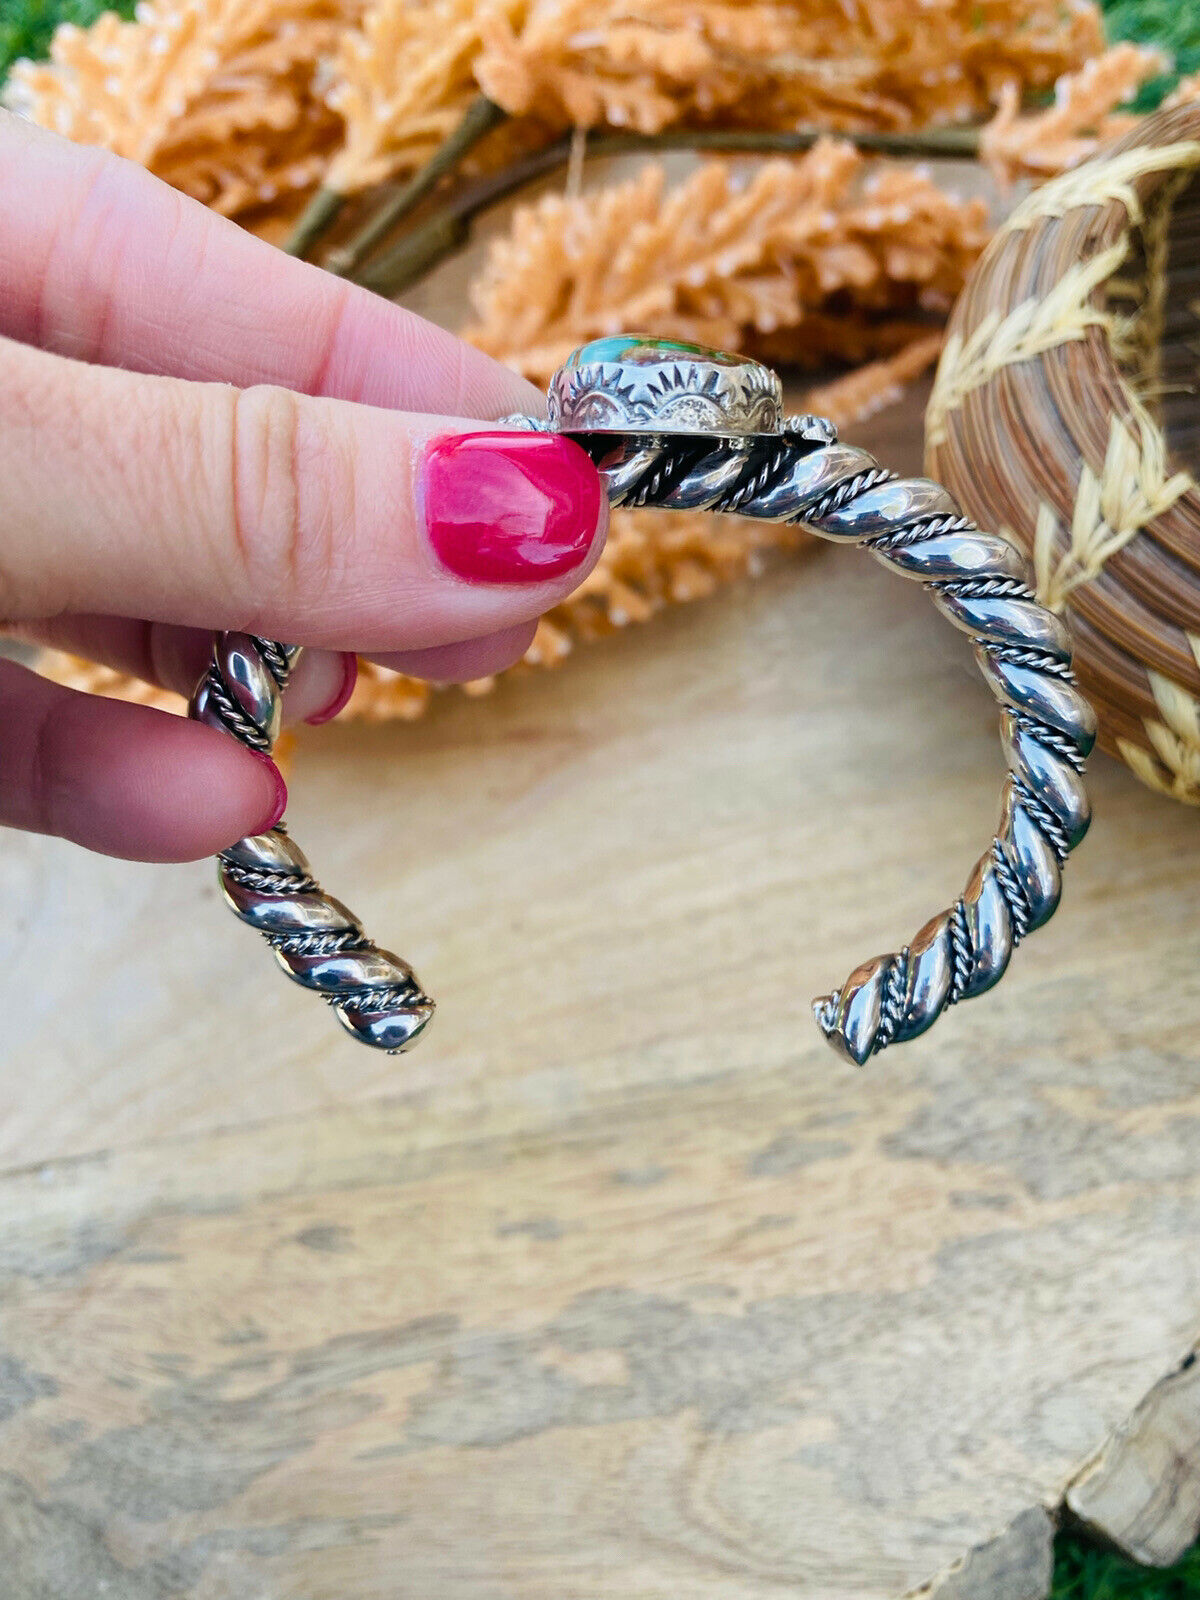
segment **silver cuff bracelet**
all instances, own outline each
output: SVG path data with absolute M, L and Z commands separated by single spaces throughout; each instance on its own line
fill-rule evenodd
M 612 505 L 723 512 L 799 525 L 827 539 L 863 547 L 890 569 L 923 583 L 940 612 L 972 638 L 980 669 L 1001 706 L 1001 736 L 1008 764 L 999 828 L 954 904 L 927 922 L 904 949 L 863 962 L 836 991 L 813 1002 L 817 1024 L 833 1046 L 854 1063 L 926 1031 L 947 1007 L 988 990 L 1000 980 L 1018 943 L 1056 911 L 1065 859 L 1085 835 L 1091 815 L 1081 773 L 1097 732 L 1094 712 L 1075 685 L 1068 631 L 1035 597 L 1029 563 L 1006 540 L 976 529 L 945 489 L 928 479 L 896 477 L 862 450 L 838 443 L 834 426 L 821 418 L 784 416 L 780 379 L 761 364 L 702 348 L 647 338 L 613 337 L 584 347 L 553 377 L 547 419 L 507 418 L 509 425 L 562 432 L 584 447 L 599 470 Z M 243 839 L 219 856 L 220 886 L 236 915 L 263 934 L 286 973 L 327 1000 L 352 1036 L 393 1054 L 415 1044 L 435 1010 L 407 963 L 369 940 L 351 911 L 323 891 L 282 824 L 268 833 Z M 193 699 L 190 713 L 258 750 L 270 751 L 279 729 L 281 698 L 299 649 L 244 634 L 220 634 L 215 639 L 213 660 Z

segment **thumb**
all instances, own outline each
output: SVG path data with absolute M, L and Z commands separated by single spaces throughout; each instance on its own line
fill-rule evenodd
M 0 523 L 7 531 L 0 563 L 0 613 L 11 620 L 93 611 L 209 628 L 239 629 L 305 644 L 378 653 L 417 650 L 500 632 L 546 611 L 577 586 L 600 551 L 608 510 L 599 478 L 587 455 L 569 440 L 544 433 L 505 431 L 471 420 L 397 412 L 265 386 L 243 389 L 94 367 L 0 339 Z

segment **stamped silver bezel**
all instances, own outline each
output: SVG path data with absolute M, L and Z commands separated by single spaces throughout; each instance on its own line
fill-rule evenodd
M 735 362 L 677 357 L 654 361 L 615 361 L 563 367 L 553 376 L 548 393 L 548 419 L 553 430 L 568 433 L 681 435 L 738 438 L 781 433 L 783 425 L 783 396 L 779 377 L 770 369 L 754 361 Z

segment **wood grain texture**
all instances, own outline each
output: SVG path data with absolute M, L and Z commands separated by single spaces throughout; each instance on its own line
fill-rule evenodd
M 1200 1097 L 1193 816 L 1098 762 L 1094 835 L 1072 861 L 1062 913 L 1020 951 L 1002 987 L 856 1075 L 833 1059 L 811 1025 L 807 998 L 952 896 L 992 825 L 1001 770 L 993 708 L 963 645 L 912 590 L 850 553 L 824 551 L 474 702 L 450 696 L 421 725 L 314 733 L 295 768 L 295 828 L 328 884 L 410 958 L 443 1007 L 426 1043 L 398 1062 L 357 1051 L 218 904 L 210 868 L 138 868 L 7 834 L 0 843 L 0 989 L 5 1035 L 0 1191 L 0 1526 L 7 1600 L 428 1600 L 889 1600 L 933 1578 L 1061 1489 L 1193 1341 L 1200 1321 Z M 919 413 L 883 420 L 876 446 L 900 467 L 916 465 Z
M 1147 1565 L 1166 1567 L 1175 1564 L 1200 1536 L 1200 1358 L 1192 1351 L 1179 1367 L 1158 1382 L 1127 1421 L 1069 1485 L 1064 1502 L 1073 1515 L 1133 1559 Z

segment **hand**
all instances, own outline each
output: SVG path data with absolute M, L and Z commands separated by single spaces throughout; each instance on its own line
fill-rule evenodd
M 557 436 L 487 431 L 486 419 L 542 406 L 534 388 L 434 325 L 278 252 L 117 157 L 72 145 L 0 111 L 0 619 L 22 637 L 64 648 L 186 694 L 209 658 L 212 629 L 234 629 L 308 646 L 287 697 L 290 717 L 320 720 L 349 693 L 355 651 L 409 674 L 445 681 L 483 677 L 520 659 L 538 618 L 581 582 L 604 542 L 607 502 L 584 452 Z M 62 836 L 99 851 L 146 860 L 183 860 L 212 853 L 276 820 L 286 794 L 274 765 L 218 731 L 148 708 L 85 696 L 47 682 L 12 661 L 0 661 L 0 823 Z

